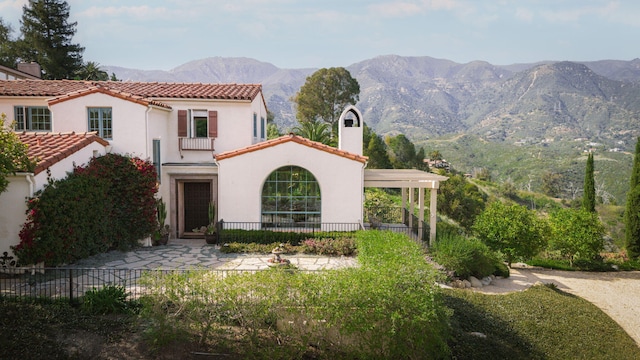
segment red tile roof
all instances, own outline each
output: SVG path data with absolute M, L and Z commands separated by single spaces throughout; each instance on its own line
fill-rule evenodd
M 73 132 L 65 133 L 22 132 L 17 134 L 22 142 L 28 145 L 28 157 L 36 162 L 36 166 L 34 170 L 34 174 L 40 173 L 53 165 L 92 143 L 97 142 L 104 146 L 109 144 L 107 141 L 99 137 L 95 132 L 85 133 L 77 133 Z
M 254 144 L 247 147 L 218 154 L 215 156 L 216 160 L 221 160 L 248 153 L 279 145 L 288 142 L 293 142 L 343 157 L 364 163 L 368 160 L 368 157 L 363 156 L 342 150 L 317 142 L 292 134 L 289 134 L 278 138 Z
M 245 100 L 252 101 L 258 96 L 262 96 L 262 88 L 260 84 L 218 84 L 184 83 L 134 82 L 58 80 L 0 80 L 0 96 L 18 96 L 51 97 L 54 103 L 81 96 L 94 92 L 101 92 L 138 102 L 140 101 L 166 107 L 169 107 L 160 102 L 164 99 L 200 99 L 223 100 Z
M 147 106 L 152 105 L 171 109 L 171 107 L 161 102 L 143 98 L 142 97 L 107 88 L 93 86 L 88 88 L 61 95 L 48 100 L 49 106 L 58 103 L 77 98 L 94 93 L 101 93 L 105 94 Z

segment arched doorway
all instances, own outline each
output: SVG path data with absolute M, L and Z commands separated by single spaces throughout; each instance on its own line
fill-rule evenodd
M 321 221 L 321 201 L 320 188 L 314 176 L 307 170 L 298 166 L 284 166 L 272 172 L 268 177 L 263 185 L 261 199 L 261 214 L 263 227 L 320 227 Z

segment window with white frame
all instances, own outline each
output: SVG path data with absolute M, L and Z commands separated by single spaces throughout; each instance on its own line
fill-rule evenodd
M 264 117 L 261 117 L 261 123 L 260 121 L 261 127 L 261 139 L 266 139 L 266 122 Z
M 112 108 L 108 107 L 89 107 L 88 110 L 88 132 L 97 132 L 99 136 L 105 139 L 113 139 L 112 122 Z
M 46 107 L 32 106 L 14 106 L 15 131 L 51 131 L 52 127 L 51 116 L 50 110 Z
M 218 112 L 214 110 L 200 110 L 191 109 L 187 110 L 178 110 L 178 136 L 185 138 L 217 138 L 217 120 Z
M 208 114 L 206 110 L 192 110 L 191 113 L 190 126 L 191 132 L 190 137 L 200 138 L 204 138 L 208 137 L 209 132 L 208 131 Z

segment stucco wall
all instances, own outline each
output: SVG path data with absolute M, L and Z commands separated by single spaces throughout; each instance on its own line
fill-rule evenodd
M 322 223 L 360 223 L 362 219 L 363 181 L 363 163 L 315 149 L 293 142 L 287 142 L 280 145 L 225 159 L 219 161 L 219 186 L 218 190 L 219 208 L 219 218 L 232 222 L 240 221 L 259 222 L 261 218 L 261 193 L 264 182 L 271 172 L 283 166 L 292 165 L 303 167 L 314 175 L 320 186 L 322 202 Z
M 112 121 L 113 139 L 109 140 L 113 153 L 130 154 L 146 159 L 152 155 L 147 151 L 146 136 L 147 131 L 145 121 L 145 113 L 148 108 L 147 106 L 100 93 L 95 93 L 51 105 L 50 109 L 53 117 L 53 132 L 88 132 L 88 107 L 112 107 Z
M 6 115 L 7 122 L 10 123 L 15 120 L 14 111 L 14 106 L 42 106 L 47 107 L 48 105 L 45 98 L 34 97 L 24 98 L 0 97 L 0 114 L 3 113 Z
M 252 102 L 246 101 L 184 101 L 162 100 L 173 108 L 168 116 L 167 127 L 167 141 L 168 151 L 165 157 L 166 162 L 202 163 L 213 161 L 213 153 L 206 151 L 183 151 L 182 154 L 178 151 L 179 147 L 177 134 L 178 110 L 202 110 L 218 112 L 218 135 L 214 143 L 214 153 L 218 153 L 248 146 L 256 142 L 253 137 L 253 112 L 257 114 L 259 122 L 262 116 L 266 119 L 266 110 L 262 104 L 260 96 Z M 260 132 L 258 127 L 258 137 Z

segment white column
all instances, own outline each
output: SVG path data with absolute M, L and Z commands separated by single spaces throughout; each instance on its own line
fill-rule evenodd
M 436 236 L 436 224 L 437 220 L 436 216 L 437 208 L 437 188 L 430 188 L 430 217 L 429 221 L 430 225 L 430 233 L 429 246 L 433 246 L 435 244 Z
M 414 199 L 414 189 L 412 188 L 408 188 L 409 194 L 409 220 L 408 218 L 409 224 L 409 228 L 412 229 L 413 224 L 414 204 L 415 200 Z
M 402 222 L 404 225 L 407 221 L 406 217 L 405 219 L 405 213 L 406 205 L 407 190 L 406 188 L 402 188 L 401 191 L 401 196 L 402 202 L 401 209 L 402 211 L 401 216 Z
M 424 240 L 423 233 L 424 212 L 425 208 L 424 203 L 425 193 L 425 189 L 423 188 L 418 188 L 419 193 L 418 198 L 418 203 L 419 213 L 418 220 L 419 218 L 418 229 L 418 236 L 420 240 Z

